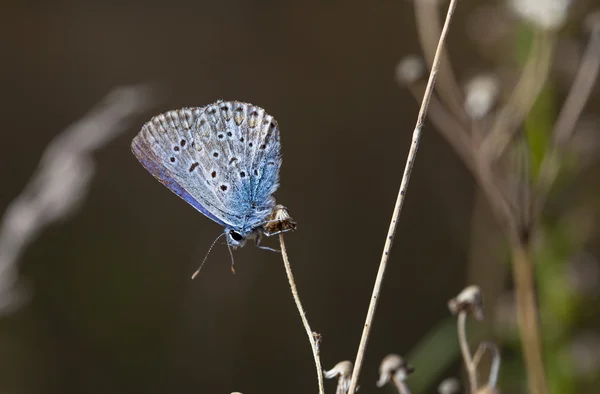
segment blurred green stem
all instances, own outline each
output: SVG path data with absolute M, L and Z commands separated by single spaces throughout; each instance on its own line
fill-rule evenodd
M 547 394 L 547 386 L 542 355 L 541 336 L 536 303 L 533 262 L 531 257 L 530 244 L 527 242 L 513 244 L 512 249 L 512 262 L 513 276 L 515 284 L 515 292 L 521 344 L 523 350 L 528 380 L 529 394 Z

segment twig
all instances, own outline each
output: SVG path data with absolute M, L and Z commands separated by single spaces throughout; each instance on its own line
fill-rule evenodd
M 441 32 L 441 24 L 439 12 L 440 0 L 416 0 L 414 3 L 414 9 L 418 35 L 428 67 L 431 68 L 434 63 L 434 59 Z M 467 114 L 462 106 L 464 99 L 463 95 L 454 75 L 448 54 L 444 50 L 437 66 L 439 76 L 436 90 L 441 99 L 459 123 L 468 124 Z
M 401 212 L 405 197 L 414 162 L 416 158 L 422 130 L 438 71 L 439 62 L 444 48 L 444 43 L 447 36 L 450 24 L 458 0 L 451 0 L 449 5 L 445 22 L 441 33 L 424 96 L 413 133 L 411 146 L 409 152 L 394 210 L 386 238 L 385 243 L 368 310 L 367 315 L 355 361 L 352 377 L 349 389 L 349 394 L 355 394 L 366 348 L 379 297 L 382 284 L 397 227 L 398 220 Z
M 557 168 L 555 163 L 556 153 L 564 148 L 564 144 L 568 142 L 575 130 L 576 124 L 589 98 L 597 79 L 600 66 L 600 22 L 596 21 L 591 27 L 591 35 L 577 74 L 555 124 L 553 132 L 553 146 L 542 162 L 540 169 L 540 176 L 538 181 L 534 205 L 534 215 L 539 215 L 545 204 L 547 197 L 556 177 Z
M 524 244 L 517 244 L 513 246 L 513 258 L 512 265 L 515 288 L 516 302 L 521 345 L 523 349 L 528 380 L 530 394 L 544 394 L 548 392 L 546 382 L 542 353 L 540 331 L 534 284 L 534 268 L 529 253 Z
M 595 84 L 598 74 L 600 63 L 600 22 L 596 22 L 592 27 L 591 33 L 588 45 L 577 74 L 555 124 L 553 136 L 555 145 L 561 145 L 568 141 L 574 131 L 577 120 L 579 119 L 585 105 L 589 98 Z
M 492 389 L 495 388 L 498 377 L 501 360 L 500 353 L 498 347 L 494 343 L 488 342 L 482 342 L 479 346 L 473 358 L 474 367 L 476 371 L 482 358 L 487 349 L 492 352 L 492 360 L 488 377 L 488 381 L 486 386 Z
M 405 380 L 401 379 L 400 377 L 395 374 L 393 375 L 392 380 L 395 386 L 399 393 L 400 394 L 411 394 L 410 388 L 408 386 Z
M 477 374 L 476 365 L 473 360 L 469 347 L 466 331 L 466 324 L 468 313 L 465 311 L 461 311 L 458 316 L 457 323 L 458 334 L 460 347 L 469 380 L 470 392 L 474 394 L 478 390 Z
M 308 336 L 312 351 L 318 378 L 319 393 L 324 394 L 323 373 L 316 336 L 311 329 L 299 297 L 295 282 L 284 241 L 283 233 L 280 233 L 279 236 L 281 252 L 292 294 L 302 321 L 304 327 Z
M 498 114 L 492 129 L 481 145 L 481 156 L 495 158 L 500 157 L 517 133 L 518 128 L 535 103 L 540 92 L 544 85 L 551 66 L 552 46 L 553 37 L 551 32 L 543 31 L 536 31 L 533 43 L 533 47 L 530 51 L 529 56 L 517 83 L 507 103 Z
M 464 132 L 463 128 L 460 124 L 443 106 L 436 97 L 432 97 L 429 105 L 428 116 L 430 120 L 446 139 L 458 156 L 462 159 L 464 164 L 473 173 L 475 173 L 473 157 L 473 152 L 471 140 L 468 135 Z M 409 90 L 417 100 L 420 100 L 425 89 L 424 83 L 416 83 L 408 85 Z

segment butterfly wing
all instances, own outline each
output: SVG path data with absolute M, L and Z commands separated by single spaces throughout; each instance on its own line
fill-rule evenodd
M 203 108 L 186 108 L 158 115 L 145 125 L 132 142 L 132 150 L 143 166 L 158 180 L 206 216 L 223 226 L 235 228 L 244 234 L 261 224 L 270 213 L 274 205 L 272 194 L 277 188 L 279 167 L 281 162 L 278 130 L 275 121 L 259 107 L 237 102 L 218 102 Z
M 280 136 L 277 122 L 261 108 L 249 104 L 237 102 L 224 102 L 217 105 L 221 111 L 223 121 L 229 122 L 229 127 L 236 129 L 238 134 L 232 133 L 231 146 L 236 158 L 240 158 L 239 162 L 235 160 L 234 167 L 230 174 L 233 183 L 241 186 L 232 193 L 230 203 L 245 207 L 243 224 L 241 228 L 243 234 L 263 224 L 269 217 L 275 205 L 275 200 L 273 196 L 279 185 L 279 170 L 281 165 Z M 228 110 L 232 110 L 232 118 L 228 120 Z

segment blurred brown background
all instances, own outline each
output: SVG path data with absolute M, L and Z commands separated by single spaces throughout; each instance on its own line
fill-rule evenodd
M 44 231 L 20 259 L 22 279 L 33 285 L 34 299 L 24 307 L 0 321 L 0 392 L 5 393 L 283 393 L 317 392 L 311 353 L 278 255 L 248 246 L 235 253 L 237 274 L 230 273 L 228 252 L 223 245 L 216 246 L 200 276 L 194 282 L 189 278 L 221 229 L 156 182 L 136 161 L 128 144 L 149 117 L 169 109 L 206 105 L 219 99 L 247 101 L 263 107 L 280 122 L 284 159 L 277 201 L 287 206 L 300 227 L 286 238 L 301 297 L 313 329 L 323 334 L 322 359 L 325 369 L 344 359 L 354 359 L 417 111 L 414 99 L 394 82 L 394 68 L 400 56 L 419 51 L 411 5 L 403 1 L 153 1 L 140 2 L 114 1 L 96 2 L 73 1 L 4 3 L 0 32 L 2 37 L 3 139 L 0 148 L 0 207 L 6 207 L 20 192 L 35 169 L 46 145 L 62 130 L 82 116 L 116 86 L 142 82 L 157 83 L 160 94 L 158 107 L 136 120 L 132 128 L 95 154 L 97 172 L 85 203 L 75 216 Z M 447 314 L 446 301 L 465 285 L 473 186 L 470 176 L 437 132 L 429 125 L 424 134 L 361 377 L 361 392 L 374 392 L 379 360 L 390 351 L 404 354 Z M 464 34 L 470 2 L 461 3 L 448 44 L 458 70 L 468 69 L 479 61 Z M 334 382 L 326 381 L 328 391 L 334 391 Z

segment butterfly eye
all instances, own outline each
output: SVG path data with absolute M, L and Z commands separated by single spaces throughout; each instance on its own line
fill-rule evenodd
M 240 234 L 232 230 L 230 231 L 230 235 L 233 240 L 238 242 L 243 240 L 243 236 Z

